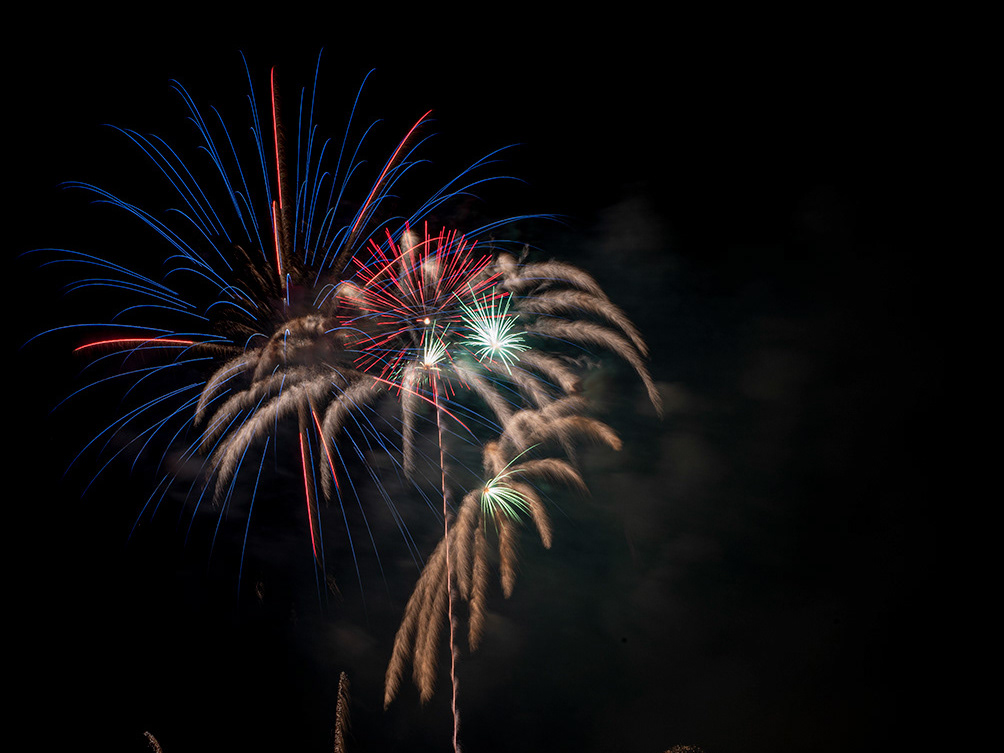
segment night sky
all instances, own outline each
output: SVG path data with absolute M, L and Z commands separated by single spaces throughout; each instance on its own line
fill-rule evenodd
M 141 155 L 104 123 L 157 133 L 188 150 L 195 141 L 169 79 L 180 79 L 201 106 L 220 105 L 230 123 L 246 124 L 244 50 L 260 93 L 274 63 L 289 93 L 310 82 L 320 47 L 319 118 L 324 135 L 340 137 L 348 108 L 367 70 L 376 68 L 359 105 L 360 120 L 385 119 L 375 142 L 389 145 L 426 110 L 434 110 L 428 184 L 496 148 L 514 143 L 496 171 L 525 181 L 496 184 L 460 211 L 460 219 L 553 212 L 564 222 L 529 222 L 522 230 L 541 254 L 584 267 L 632 318 L 652 348 L 651 371 L 666 404 L 660 421 L 630 369 L 601 353 L 586 382 L 599 414 L 624 438 L 624 451 L 589 449 L 581 458 L 590 496 L 560 492 L 553 497 L 553 549 L 525 535 L 515 593 L 506 601 L 495 584 L 483 646 L 458 660 L 461 739 L 465 751 L 664 751 L 677 744 L 700 745 L 706 752 L 895 750 L 936 708 L 925 688 L 933 659 L 918 660 L 918 649 L 941 631 L 930 549 L 944 480 L 932 445 L 944 418 L 936 404 L 943 377 L 940 320 L 930 310 L 935 272 L 918 262 L 915 198 L 926 189 L 911 130 L 920 109 L 918 69 L 885 24 L 806 18 L 787 27 L 766 18 L 724 34 L 715 23 L 682 19 L 542 26 L 522 17 L 457 33 L 427 17 L 420 26 L 312 23 L 250 32 L 114 35 L 91 20 L 52 29 L 14 55 L 8 102 L 18 133 L 8 155 L 17 345 L 50 326 L 91 321 L 90 298 L 62 294 L 66 274 L 19 255 L 30 248 L 61 246 L 157 264 L 167 252 L 151 232 L 58 186 L 69 179 L 105 184 L 146 207 L 164 199 Z M 143 751 L 148 729 L 169 753 L 330 750 L 339 671 L 352 681 L 350 751 L 448 750 L 451 731 L 446 663 L 433 701 L 423 708 L 409 684 L 386 713 L 382 707 L 383 676 L 397 624 L 418 574 L 377 498 L 372 512 L 383 572 L 369 548 L 360 557 L 362 591 L 331 510 L 329 564 L 338 586 L 319 606 L 296 464 L 268 463 L 241 581 L 237 578 L 246 509 L 238 500 L 212 544 L 218 512 L 202 510 L 184 541 L 192 507 L 169 506 L 129 538 L 134 520 L 160 479 L 155 456 L 134 465 L 128 451 L 89 484 L 113 452 L 87 454 L 64 475 L 77 452 L 114 417 L 121 386 L 56 405 L 85 383 L 73 335 L 57 335 L 15 349 L 14 452 L 8 487 L 7 621 L 14 624 L 14 683 L 33 749 Z M 398 490 L 416 538 L 430 553 L 441 530 L 422 502 Z

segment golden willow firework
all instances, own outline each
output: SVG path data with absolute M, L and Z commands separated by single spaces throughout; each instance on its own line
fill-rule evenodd
M 154 164 L 179 201 L 163 219 L 95 185 L 73 184 L 132 215 L 153 230 L 170 251 L 160 280 L 82 251 L 46 249 L 52 260 L 98 271 L 71 287 L 127 294 L 129 302 L 103 325 L 81 325 L 100 334 L 78 348 L 98 362 L 116 364 L 112 378 L 134 381 L 128 392 L 166 382 L 178 371 L 197 371 L 199 380 L 165 388 L 131 406 L 93 439 L 94 446 L 131 434 L 118 451 L 150 452 L 157 441 L 203 464 L 194 507 L 211 498 L 224 511 L 233 501 L 238 477 L 261 472 L 265 455 L 284 439 L 279 427 L 295 425 L 303 491 L 288 498 L 304 506 L 316 572 L 325 575 L 320 499 L 336 500 L 344 517 L 343 488 L 353 458 L 366 464 L 364 446 L 384 453 L 419 487 L 431 485 L 417 473 L 421 435 L 433 434 L 438 452 L 423 465 L 436 467 L 443 540 L 428 557 L 399 629 L 387 674 L 385 703 L 394 698 L 409 662 L 423 699 L 432 696 L 442 620 L 449 623 L 451 656 L 454 660 L 454 598 L 469 606 L 468 644 L 476 648 L 484 629 L 493 541 L 504 595 L 514 590 L 518 531 L 531 523 L 547 547 L 553 534 L 539 482 L 556 481 L 584 491 L 586 486 L 573 461 L 575 443 L 585 440 L 620 449 L 614 430 L 591 417 L 571 348 L 606 349 L 635 369 L 657 409 L 660 399 L 645 365 L 646 347 L 637 330 L 587 273 L 563 262 L 528 262 L 528 251 L 485 239 L 517 217 L 466 230 L 429 227 L 426 217 L 490 179 L 480 175 L 495 153 L 478 160 L 408 213 L 388 216 L 395 190 L 414 167 L 429 119 L 427 112 L 404 134 L 363 191 L 358 188 L 364 167 L 360 155 L 370 130 L 353 144 L 351 116 L 342 141 L 318 141 L 314 90 L 301 92 L 296 133 L 284 133 L 274 70 L 264 108 L 250 85 L 252 161 L 242 163 L 234 140 L 215 109 L 207 118 L 182 86 L 174 84 L 199 135 L 198 152 L 209 156 L 209 177 L 158 137 L 120 130 Z M 474 442 L 482 458 L 481 482 L 465 488 L 447 465 L 447 443 Z M 169 471 L 139 516 L 153 512 L 177 478 Z M 398 421 L 378 423 L 372 407 L 384 399 L 396 404 Z M 258 482 L 247 501 L 249 527 Z M 365 439 L 345 439 L 352 428 Z

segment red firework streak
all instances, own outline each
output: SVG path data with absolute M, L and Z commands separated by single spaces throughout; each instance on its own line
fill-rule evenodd
M 288 303 L 288 275 L 294 266 L 291 262 L 294 252 L 295 234 L 289 209 L 293 201 L 285 169 L 285 149 L 275 68 L 273 66 L 270 77 L 273 131 L 277 184 L 277 198 L 272 201 L 271 212 L 277 276 L 284 300 Z M 305 405 L 299 412 L 299 436 L 306 505 L 314 562 L 323 571 L 323 549 L 319 519 L 319 501 L 317 496 L 313 446 L 310 439 L 311 423 L 316 429 L 317 442 L 323 449 L 322 463 L 326 458 L 337 489 L 338 477 L 318 419 L 314 405 Z M 414 133 L 430 114 L 431 109 L 416 121 L 394 151 L 357 214 L 350 231 L 343 252 L 348 252 L 354 239 L 365 223 L 368 209 Z
M 272 201 L 271 210 L 277 274 L 284 301 L 288 304 L 287 289 L 287 270 L 292 266 L 285 261 L 294 254 L 293 243 L 294 234 L 290 227 L 290 219 L 285 210 L 291 203 L 286 199 L 289 188 L 285 175 L 285 153 L 276 80 L 276 70 L 274 66 L 270 73 L 272 115 L 277 187 L 277 199 Z M 307 517 L 315 566 L 320 569 L 323 580 L 323 547 L 319 517 L 319 502 L 317 494 L 313 444 L 308 433 L 312 424 L 317 426 L 317 442 L 328 452 L 313 404 L 303 404 L 298 411 L 298 422 L 300 453 Z M 329 454 L 328 460 L 337 486 L 337 476 Z
M 362 324 L 370 331 L 355 344 L 362 353 L 356 361 L 362 371 L 379 369 L 380 377 L 385 380 L 396 372 L 409 355 L 413 355 L 420 344 L 421 334 L 432 326 L 442 331 L 459 322 L 462 315 L 457 301 L 468 301 L 494 283 L 496 276 L 482 275 L 492 258 L 486 254 L 475 255 L 476 242 L 470 243 L 455 230 L 442 229 L 432 238 L 425 223 L 423 239 L 410 245 L 396 244 L 386 230 L 386 250 L 374 241 L 370 241 L 371 257 L 369 263 L 358 262 L 354 278 L 361 292 L 360 315 L 353 325 Z
M 161 338 L 151 337 L 149 338 L 114 338 L 83 344 L 74 349 L 75 352 L 94 347 L 106 345 L 120 345 L 133 344 L 139 346 L 146 346 L 144 345 L 156 346 L 171 345 L 189 347 L 197 344 L 196 341 L 171 338 Z

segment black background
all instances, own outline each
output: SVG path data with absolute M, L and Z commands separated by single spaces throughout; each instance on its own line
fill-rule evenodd
M 486 216 L 539 212 L 563 215 L 567 224 L 530 224 L 542 253 L 585 267 L 632 317 L 652 347 L 651 371 L 666 398 L 666 416 L 659 421 L 624 368 L 590 386 L 626 448 L 588 455 L 589 499 L 562 498 L 551 552 L 527 537 L 515 595 L 507 602 L 496 589 L 483 648 L 458 662 L 464 750 L 663 751 L 675 744 L 700 744 L 707 752 L 901 749 L 906 735 L 939 719 L 928 679 L 939 662 L 929 648 L 947 615 L 936 566 L 933 502 L 944 498 L 941 464 L 942 319 L 932 312 L 936 275 L 921 252 L 932 157 L 920 133 L 939 52 L 906 42 L 899 20 L 821 13 L 811 18 L 644 18 L 462 18 L 429 14 L 420 20 L 298 17 L 239 28 L 171 16 L 121 30 L 90 17 L 26 25 L 9 64 L 8 219 L 15 232 L 9 253 L 14 297 L 13 463 L 8 472 L 8 606 L 19 713 L 39 747 L 141 751 L 149 729 L 169 753 L 215 750 L 329 750 L 339 671 L 352 681 L 352 750 L 447 750 L 451 731 L 447 684 L 425 708 L 409 686 L 385 713 L 381 685 L 396 626 L 417 572 L 388 545 L 386 585 L 372 562 L 362 565 L 366 609 L 351 568 L 336 572 L 341 595 L 319 608 L 297 501 L 249 559 L 268 589 L 260 603 L 237 577 L 240 515 L 211 557 L 207 534 L 182 544 L 172 518 L 129 539 L 133 519 L 158 480 L 150 463 L 115 462 L 82 494 L 100 466 L 93 456 L 62 476 L 78 449 L 110 420 L 114 407 L 86 397 L 49 411 L 81 384 L 67 335 L 24 342 L 49 326 L 89 321 L 87 297 L 63 297 L 62 277 L 21 252 L 54 245 L 158 260 L 164 253 L 142 228 L 57 187 L 65 179 L 112 185 L 140 204 L 158 199 L 141 156 L 103 123 L 194 141 L 168 80 L 179 79 L 201 105 L 218 104 L 243 124 L 247 83 L 239 52 L 244 51 L 260 93 L 273 63 L 291 88 L 310 82 L 321 47 L 322 128 L 335 137 L 365 72 L 376 67 L 360 106 L 361 120 L 384 118 L 386 144 L 432 108 L 437 136 L 426 151 L 432 170 L 453 171 L 491 149 L 518 142 L 498 171 L 524 179 L 486 193 Z M 287 486 L 281 468 L 265 499 L 283 500 Z M 437 533 L 431 514 L 418 534 L 431 550 Z

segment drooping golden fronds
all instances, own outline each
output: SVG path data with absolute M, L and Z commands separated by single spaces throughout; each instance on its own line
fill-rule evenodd
M 514 448 L 516 453 L 525 448 L 521 443 L 519 437 L 530 443 L 541 441 L 542 428 L 556 419 L 571 415 L 580 415 L 586 407 L 586 400 L 580 396 L 570 396 L 555 400 L 538 409 L 526 409 L 514 413 L 501 438 L 499 443 Z
M 637 349 L 627 339 L 608 328 L 588 321 L 565 321 L 549 319 L 536 321 L 528 330 L 549 337 L 591 344 L 607 348 L 628 362 L 643 381 L 650 400 L 660 416 L 662 412 L 661 397 Z
M 531 516 L 537 528 L 543 544 L 545 548 L 550 549 L 552 542 L 552 533 L 550 521 L 542 502 L 534 488 L 527 484 L 515 481 L 508 481 L 509 486 L 518 493 L 528 507 Z M 500 548 L 502 545 L 502 532 L 500 528 Z M 505 575 L 502 577 L 504 583 Z
M 496 476 L 502 472 L 509 461 L 506 456 L 501 450 L 500 443 L 496 441 L 486 443 L 483 449 L 483 466 L 487 477 L 491 478 Z
M 198 402 L 194 419 L 195 426 L 203 421 L 207 406 L 217 395 L 223 391 L 226 383 L 241 376 L 255 360 L 255 353 L 241 355 L 225 363 L 208 379 Z
M 309 382 L 298 383 L 284 389 L 281 394 L 271 400 L 244 420 L 239 429 L 230 433 L 209 460 L 216 470 L 216 494 L 218 499 L 238 468 L 248 446 L 257 439 L 265 435 L 273 422 L 300 410 L 307 401 L 322 402 L 332 390 L 330 379 L 326 375 Z
M 385 707 L 396 697 L 406 665 L 410 662 L 413 667 L 413 678 L 424 703 L 431 698 L 434 688 L 440 636 L 446 614 L 447 601 L 445 540 L 441 540 L 427 561 L 406 607 L 404 617 L 398 629 L 385 680 Z M 450 530 L 451 565 L 455 571 L 461 597 L 473 599 L 472 610 L 481 610 L 479 618 L 482 625 L 487 570 L 486 547 L 477 543 L 478 537 L 484 538 L 480 530 L 480 511 L 476 494 L 467 494 L 458 515 Z
M 572 395 L 578 393 L 581 387 L 580 379 L 578 373 L 571 368 L 559 358 L 535 351 L 530 350 L 520 354 L 520 363 L 531 368 L 545 376 L 549 380 L 555 383 L 567 395 Z M 551 401 L 545 401 L 543 407 Z
M 397 631 L 390 661 L 385 676 L 385 693 L 384 706 L 387 707 L 396 695 L 408 661 L 413 657 L 414 634 L 419 621 L 424 600 L 424 590 L 428 585 L 428 580 L 420 577 L 406 607 L 405 614 Z
M 434 692 L 438 659 L 439 639 L 445 618 L 449 594 L 444 555 L 441 559 L 441 564 L 436 571 L 438 576 L 427 590 L 426 597 L 430 602 L 426 604 L 424 612 L 428 615 L 428 619 L 420 620 L 415 640 L 415 658 L 413 666 L 413 678 L 419 690 L 422 703 L 429 702 Z
M 504 377 L 513 383 L 520 393 L 526 397 L 529 403 L 537 408 L 543 408 L 554 400 L 554 389 L 547 381 L 543 380 L 532 370 L 523 367 L 518 361 L 507 372 Z M 569 386 L 578 389 L 578 383 L 573 381 Z M 531 353 L 530 359 L 534 358 Z
M 569 461 L 555 457 L 523 458 L 530 449 L 514 439 L 514 434 L 535 445 L 555 440 L 570 446 L 576 440 L 586 439 L 620 449 L 620 440 L 610 427 L 597 420 L 580 414 L 586 405 L 580 396 L 559 399 L 540 409 L 519 411 L 511 415 L 506 432 L 496 441 L 485 443 L 482 455 L 486 476 L 490 479 L 482 489 L 466 493 L 449 531 L 450 566 L 455 574 L 458 596 L 469 603 L 468 643 L 474 651 L 484 634 L 489 574 L 488 529 L 496 530 L 501 588 L 506 599 L 513 594 L 518 570 L 518 540 L 523 514 L 531 519 L 546 549 L 552 546 L 553 528 L 535 481 L 554 481 L 583 492 L 588 490 L 580 473 Z M 407 605 L 396 639 L 385 679 L 385 706 L 395 697 L 408 662 L 413 665 L 413 679 L 425 702 L 433 693 L 440 636 L 448 600 L 445 538 L 441 540 L 427 561 Z
M 471 575 L 469 631 L 469 646 L 472 651 L 476 650 L 483 634 L 486 614 L 485 606 L 488 584 L 489 569 L 487 559 L 487 544 L 483 530 L 479 525 L 474 528 L 474 554 Z
M 624 312 L 606 298 L 576 290 L 558 290 L 545 293 L 523 299 L 520 303 L 520 310 L 527 313 L 551 315 L 560 312 L 584 312 L 606 320 L 624 332 L 640 354 L 644 356 L 648 356 L 648 348 L 637 329 Z
M 501 582 L 504 596 L 508 599 L 512 595 L 515 584 L 517 570 L 516 566 L 517 554 L 518 532 L 516 525 L 507 515 L 497 516 L 498 529 Z
M 428 116 L 423 116 L 404 137 L 360 205 L 320 201 L 332 173 L 307 153 L 287 160 L 274 86 L 272 130 L 275 132 L 277 185 L 251 191 L 241 178 L 238 227 L 226 228 L 188 173 L 176 185 L 187 218 L 215 218 L 178 227 L 148 223 L 182 253 L 170 257 L 168 274 L 195 272 L 211 283 L 194 289 L 216 292 L 193 300 L 120 266 L 68 251 L 67 258 L 115 271 L 102 285 L 150 299 L 118 313 L 165 308 L 176 313 L 205 312 L 208 332 L 192 338 L 104 339 L 90 345 L 117 343 L 127 354 L 158 342 L 164 354 L 188 354 L 165 367 L 206 360 L 213 368 L 196 400 L 188 390 L 198 385 L 171 390 L 140 405 L 107 427 L 123 436 L 134 431 L 143 449 L 159 432 L 170 444 L 183 435 L 156 421 L 147 431 L 134 426 L 152 408 L 195 406 L 192 425 L 198 427 L 187 453 L 209 455 L 205 465 L 218 499 L 231 492 L 251 444 L 287 436 L 279 433 L 278 421 L 295 415 L 314 562 L 324 571 L 315 481 L 319 479 L 327 496 L 336 495 L 335 437 L 347 433 L 355 412 L 386 391 L 396 392 L 402 415 L 382 426 L 358 420 L 359 438 L 344 436 L 364 462 L 366 449 L 391 448 L 401 427 L 405 476 L 415 470 L 424 403 L 434 404 L 439 441 L 444 537 L 428 559 L 401 622 L 386 679 L 386 703 L 395 696 L 408 661 L 424 701 L 432 694 L 444 611 L 450 615 L 451 652 L 454 650 L 452 571 L 456 571 L 459 597 L 470 602 L 470 644 L 476 646 L 485 628 L 491 528 L 496 532 L 502 590 L 507 597 L 514 591 L 519 530 L 531 520 L 546 548 L 554 535 L 538 480 L 586 489 L 582 477 L 567 459 L 530 456 L 536 445 L 559 444 L 573 460 L 574 442 L 592 440 L 620 449 L 620 440 L 609 426 L 586 416 L 580 366 L 568 355 L 568 347 L 605 348 L 625 360 L 639 375 L 654 406 L 661 403 L 644 361 L 649 351 L 634 325 L 584 270 L 557 261 L 526 263 L 528 248 L 520 256 L 474 252 L 475 238 L 448 228 L 421 237 L 410 227 L 442 204 L 465 194 L 459 177 L 414 211 L 400 227 L 396 218 L 384 227 L 377 209 L 416 162 L 411 157 L 410 137 Z M 443 415 L 462 421 L 445 409 L 440 397 L 452 403 L 459 392 L 474 397 L 474 409 L 461 398 L 454 401 L 473 415 L 486 406 L 493 415 L 500 435 L 482 453 L 487 479 L 481 489 L 469 490 L 452 525 L 447 511 L 450 487 Z M 173 148 L 165 151 L 144 136 L 137 141 L 169 178 L 188 169 Z M 172 334 L 154 322 L 116 323 L 151 333 Z M 478 442 L 492 415 L 479 415 L 473 430 L 462 424 Z M 291 185 L 290 174 L 310 166 L 311 184 Z M 136 386 L 161 370 L 132 369 Z M 258 230 L 272 226 L 275 256 Z M 341 682 L 336 721 L 341 729 L 344 711 Z M 100 189 L 91 189 L 127 209 L 138 210 Z M 355 219 L 339 229 L 333 222 L 346 213 Z M 203 132 L 208 152 L 217 153 L 208 131 Z M 254 117 L 254 132 L 261 152 L 258 112 Z M 257 208 L 251 194 L 270 198 Z M 237 176 L 220 174 L 227 187 Z M 344 165 L 353 176 L 360 163 Z
M 521 260 L 505 252 L 497 257 L 495 267 L 501 277 L 500 287 L 519 296 L 517 308 L 525 322 L 524 331 L 555 341 L 584 346 L 596 346 L 608 349 L 629 363 L 642 380 L 650 401 L 660 416 L 662 412 L 661 397 L 645 365 L 648 348 L 638 330 L 623 311 L 611 302 L 595 280 L 581 269 L 560 262 L 524 263 L 525 251 Z M 521 355 L 521 362 L 554 382 L 569 396 L 578 392 L 578 377 L 570 370 L 564 371 L 561 362 L 552 355 L 546 355 L 532 349 Z M 539 394 L 529 393 L 540 408 Z M 579 318 L 582 314 L 595 320 Z
M 427 561 L 406 607 L 404 617 L 398 629 L 385 678 L 385 709 L 396 696 L 408 662 L 413 665 L 413 678 L 424 703 L 431 698 L 434 688 L 439 645 L 438 641 L 445 615 L 448 593 L 445 582 L 446 574 L 445 540 L 441 540 Z M 466 506 L 472 513 L 458 515 L 458 523 L 450 529 L 452 564 L 457 567 L 456 545 L 462 537 L 466 539 L 474 538 L 474 544 L 463 544 L 471 549 L 473 562 L 466 568 L 468 582 L 479 573 L 478 557 L 484 554 L 477 549 L 476 538 L 478 534 L 476 500 L 469 494 L 470 501 Z M 476 592 L 480 584 L 472 582 L 471 592 Z
M 332 439 L 339 433 L 347 417 L 354 411 L 359 409 L 377 396 L 384 388 L 379 382 L 367 377 L 360 377 L 359 380 L 342 390 L 326 409 L 322 425 L 324 435 Z
M 575 488 L 584 493 L 588 491 L 585 483 L 578 471 L 569 463 L 558 458 L 543 458 L 530 460 L 511 467 L 512 474 L 519 473 L 534 476 L 542 476 L 552 480 L 564 483 Z
M 276 374 L 255 383 L 245 390 L 237 392 L 214 411 L 212 419 L 203 432 L 201 439 L 201 448 L 204 452 L 209 450 L 217 438 L 224 434 L 241 413 L 255 406 L 274 394 L 280 393 L 284 387 L 296 385 L 317 376 L 315 372 L 300 368 L 281 374 Z
M 474 556 L 474 546 L 473 531 L 477 528 L 478 514 L 478 501 L 474 493 L 469 493 L 464 497 L 457 516 L 452 526 L 454 532 L 454 539 L 452 553 L 458 588 L 462 598 L 469 598 L 471 590 L 472 557 Z
M 570 445 L 576 438 L 584 438 L 610 446 L 613 450 L 621 450 L 622 442 L 613 430 L 606 424 L 590 417 L 578 415 L 555 417 L 549 420 L 527 421 L 525 425 L 526 434 L 528 441 L 536 444 L 555 440 L 566 446 Z M 519 448 L 517 444 L 507 436 L 502 435 L 510 448 Z
M 315 314 L 295 318 L 286 322 L 274 332 L 266 344 L 255 351 L 257 357 L 253 377 L 253 381 L 258 381 L 276 372 L 299 366 L 315 366 L 331 352 L 331 343 L 326 336 L 330 327 L 325 317 Z
M 503 275 L 502 287 L 513 292 L 525 291 L 558 284 L 576 288 L 602 299 L 607 299 L 606 295 L 594 278 L 584 271 L 572 265 L 555 261 L 532 263 L 519 265 L 515 258 L 509 254 L 500 254 L 497 261 L 498 266 Z
M 454 361 L 452 369 L 456 376 L 481 397 L 503 426 L 508 426 L 512 413 L 506 401 L 497 390 L 484 378 L 473 369 L 458 361 Z
M 346 388 L 336 399 L 332 400 L 325 412 L 321 430 L 322 440 L 326 445 L 325 452 L 330 451 L 326 444 L 334 442 L 350 414 L 375 399 L 383 390 L 383 386 L 378 382 L 369 378 L 360 378 L 360 380 Z M 333 474 L 334 470 L 329 462 L 321 462 L 321 478 L 324 494 L 329 497 L 333 494 Z

